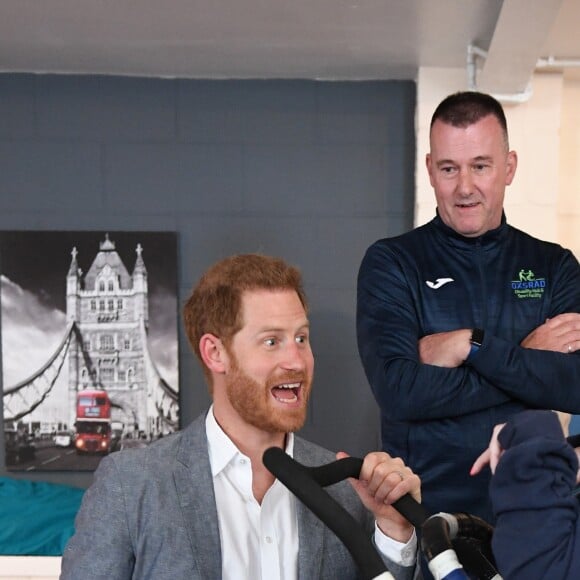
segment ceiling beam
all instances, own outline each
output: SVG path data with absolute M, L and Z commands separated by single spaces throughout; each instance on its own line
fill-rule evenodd
M 524 93 L 528 87 L 537 62 L 541 55 L 541 50 L 561 7 L 562 0 L 544 0 L 540 1 L 522 0 L 505 0 L 502 6 L 490 45 L 483 63 L 483 67 L 477 74 L 477 89 L 494 94 L 511 94 Z

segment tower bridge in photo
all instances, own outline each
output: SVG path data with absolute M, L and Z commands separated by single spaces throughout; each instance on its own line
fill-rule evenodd
M 62 413 L 61 422 L 71 427 L 75 422 L 77 392 L 89 388 L 106 389 L 112 404 L 112 421 L 123 422 L 127 431 L 139 431 L 153 438 L 175 431 L 178 427 L 178 392 L 167 383 L 161 375 L 151 354 L 148 336 L 148 293 L 147 274 L 140 244 L 136 248 L 137 257 L 132 275 L 128 272 L 115 248 L 115 244 L 107 236 L 84 278 L 77 264 L 77 250 L 73 247 L 71 262 L 66 278 L 66 313 L 67 325 L 62 341 L 43 366 L 18 384 L 3 389 L 4 422 L 28 422 L 32 413 L 42 408 L 42 404 L 54 394 L 64 369 L 68 370 L 67 396 L 68 404 Z

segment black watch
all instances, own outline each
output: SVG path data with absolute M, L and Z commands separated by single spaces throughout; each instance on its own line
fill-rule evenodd
M 479 328 L 475 328 L 472 330 L 471 339 L 470 337 L 471 348 L 466 360 L 469 360 L 479 349 L 482 345 L 484 338 L 484 331 Z

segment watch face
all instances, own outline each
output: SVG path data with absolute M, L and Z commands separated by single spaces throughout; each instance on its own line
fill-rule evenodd
M 484 332 L 482 329 L 476 328 L 472 331 L 471 341 L 470 342 L 478 346 L 481 346 L 484 338 Z

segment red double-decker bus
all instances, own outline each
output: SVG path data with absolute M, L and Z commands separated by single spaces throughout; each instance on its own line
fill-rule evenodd
M 85 389 L 77 393 L 76 417 L 75 426 L 76 430 L 75 439 L 75 447 L 78 453 L 109 453 L 111 446 L 111 403 L 107 391 L 100 389 Z

